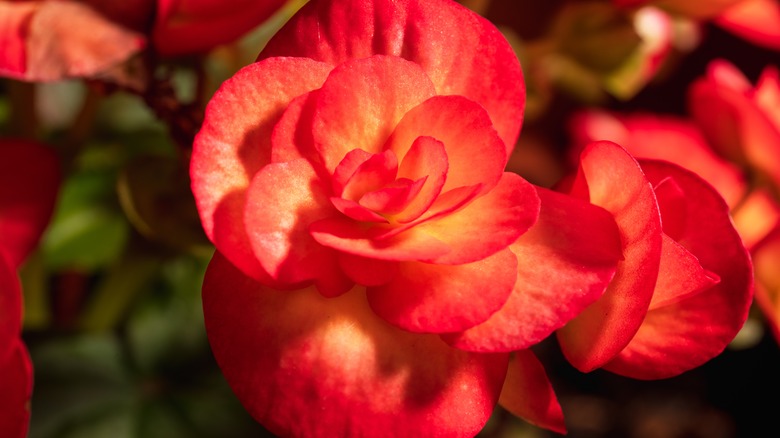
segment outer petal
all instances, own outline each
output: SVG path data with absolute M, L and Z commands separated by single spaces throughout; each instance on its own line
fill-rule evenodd
M 780 50 L 780 5 L 774 0 L 743 0 L 727 9 L 713 20 L 717 25 L 755 44 L 775 50 Z
M 610 142 L 596 142 L 584 148 L 579 175 L 587 180 L 591 202 L 604 208 L 613 214 L 621 234 L 624 260 L 618 264 L 618 269 L 612 282 L 602 297 L 557 332 L 562 351 L 571 364 L 581 371 L 587 372 L 602 366 L 620 352 L 631 340 L 641 324 L 647 312 L 659 270 L 661 250 L 662 233 L 660 215 L 652 187 L 636 162 L 622 147 Z M 608 167 L 611 171 L 603 172 Z
M 505 376 L 508 356 L 473 354 L 450 348 L 436 336 L 411 334 L 391 327 L 371 312 L 360 288 L 334 299 L 325 299 L 310 289 L 288 292 L 270 290 L 244 276 L 217 252 L 209 267 L 204 284 L 203 294 L 206 329 L 215 356 L 228 382 L 249 412 L 272 433 L 282 436 L 310 437 L 331 436 L 385 436 L 389 437 L 474 436 L 480 431 L 492 412 Z
M 50 220 L 58 194 L 61 174 L 58 160 L 53 150 L 45 145 L 21 140 L 2 140 L 0 144 L 0 175 L 4 182 L 0 186 L 0 237 L 0 252 L 7 254 L 13 268 L 19 267 L 37 244 L 41 235 Z
M 525 349 L 541 341 L 578 314 L 586 307 L 601 297 L 615 273 L 618 261 L 622 258 L 620 236 L 613 217 L 610 213 L 587 202 L 542 188 L 537 188 L 542 201 L 539 221 L 509 247 L 518 257 L 517 279 L 512 294 L 504 306 L 484 323 L 458 334 L 447 335 L 443 338 L 455 347 L 472 351 L 513 351 Z
M 447 176 L 443 191 L 447 191 L 458 187 L 482 184 L 485 191 L 492 189 L 502 176 L 507 161 L 507 157 L 504 144 L 498 136 L 485 110 L 474 102 L 460 96 L 435 96 L 412 109 L 404 115 L 388 142 L 387 147 L 395 152 L 398 157 L 405 157 L 417 138 L 421 136 L 428 136 L 440 141 L 444 144 L 449 164 Z
M 559 434 L 566 434 L 563 412 L 542 364 L 530 349 L 516 351 L 511 358 L 507 377 L 499 401 L 500 405 L 513 414 L 537 426 L 548 429 Z
M 260 58 L 275 56 L 303 56 L 336 65 L 353 58 L 363 58 L 378 54 L 400 56 L 421 65 L 436 86 L 436 95 L 464 95 L 486 108 L 509 152 L 513 149 L 521 127 L 525 97 L 524 81 L 518 60 L 510 45 L 492 23 L 456 3 L 449 0 L 350 0 L 334 2 L 314 0 L 305 5 L 271 40 L 261 54 Z M 312 38 L 316 38 L 317 44 L 312 44 Z
M 421 224 L 416 227 L 423 232 L 450 245 L 451 251 L 436 258 L 433 262 L 443 264 L 454 264 L 467 263 L 481 259 L 506 247 L 513 242 L 536 222 L 540 206 L 540 200 L 533 186 L 517 174 L 506 172 L 493 190 L 469 203 L 466 207 L 436 219 Z
M 309 163 L 301 158 L 290 162 L 269 164 L 256 174 L 247 192 L 246 208 L 244 220 L 247 226 L 247 233 L 255 255 L 264 269 L 280 284 L 291 285 L 326 276 L 331 272 L 338 272 L 336 253 L 316 242 L 311 236 L 308 229 L 310 223 L 336 213 L 327 197 L 327 191 Z
M 679 242 L 699 259 L 702 267 L 720 277 L 719 283 L 697 294 L 684 296 L 677 300 L 652 306 L 643 324 L 632 341 L 622 353 L 604 367 L 608 370 L 634 378 L 653 379 L 670 377 L 703 364 L 723 351 L 744 324 L 753 298 L 753 281 L 751 260 L 728 216 L 728 208 L 712 187 L 690 172 L 668 163 L 643 161 L 642 166 L 649 179 L 655 183 L 671 175 L 684 191 L 689 202 L 688 225 Z
M 244 218 L 245 194 L 253 175 L 271 161 L 271 131 L 293 98 L 321 86 L 330 70 L 330 66 L 306 59 L 276 58 L 247 66 L 223 84 L 211 100 L 206 110 L 205 120 L 194 142 L 190 171 L 192 182 L 192 188 L 205 232 L 219 249 L 248 275 L 258 279 L 266 277 L 252 252 L 245 229 Z
M 332 172 L 345 156 L 354 149 L 360 149 L 372 153 L 379 153 L 398 122 L 405 113 L 434 94 L 435 90 L 428 76 L 418 65 L 400 58 L 385 56 L 376 56 L 366 59 L 351 60 L 335 67 L 319 92 L 313 126 L 313 134 L 316 145 L 328 170 Z
M 33 369 L 27 350 L 23 342 L 18 337 L 14 342 L 11 352 L 4 357 L 0 356 L 0 399 L 0 430 L 5 438 L 23 438 L 27 436 L 30 419 L 30 401 L 33 383 Z
M 4 2 L 0 2 L 0 42 L 2 42 L 3 48 L 2 55 L 0 55 L 0 74 L 4 76 L 15 78 L 23 78 L 26 70 L 27 59 L 25 44 L 26 36 L 30 21 L 37 5 L 32 2 L 18 3 Z
M 286 0 L 233 0 L 228 8 L 222 1 L 206 1 L 159 0 L 157 4 L 157 14 L 152 34 L 153 41 L 157 51 L 164 55 L 178 55 L 206 51 L 218 45 L 231 42 L 261 24 L 286 3 Z
M 368 289 L 368 301 L 372 309 L 382 318 L 404 330 L 421 333 L 442 333 L 464 330 L 483 322 L 504 305 L 512 291 L 517 271 L 517 259 L 508 248 L 484 259 L 473 263 L 452 266 L 428 264 L 416 262 L 401 263 L 397 274 L 389 283 Z

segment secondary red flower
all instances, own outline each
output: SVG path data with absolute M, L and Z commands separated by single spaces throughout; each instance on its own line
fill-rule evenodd
M 621 147 L 611 142 L 595 142 L 585 147 L 576 177 L 571 184 L 570 192 L 603 207 L 614 214 L 622 236 L 624 260 L 619 264 L 617 273 L 603 297 L 558 331 L 558 338 L 566 358 L 581 371 L 589 371 L 601 367 L 626 376 L 643 379 L 667 378 L 698 366 L 721 353 L 743 325 L 752 300 L 752 264 L 748 253 L 731 222 L 728 206 L 714 189 L 697 175 L 669 162 L 646 160 L 638 162 Z M 611 172 L 601 172 L 607 165 Z
M 220 0 L 135 0 L 127 2 L 109 2 L 98 0 L 52 0 L 0 1 L 0 41 L 4 48 L 0 61 L 0 74 L 17 79 L 35 81 L 48 81 L 71 77 L 99 77 L 147 47 L 166 57 L 206 52 L 221 44 L 233 41 L 265 21 L 284 4 L 286 0 L 244 0 L 227 5 Z
M 20 338 L 23 310 L 21 289 L 15 272 L 33 249 L 51 216 L 59 184 L 59 169 L 57 160 L 51 150 L 41 144 L 15 140 L 2 140 L 0 144 L 0 206 L 0 395 L 0 429 L 11 438 L 26 436 L 29 422 L 29 400 L 32 389 L 32 368 L 25 345 Z
M 255 63 L 241 70 L 214 95 L 194 145 L 191 170 L 192 184 L 204 228 L 217 248 L 204 284 L 204 309 L 209 340 L 224 375 L 251 414 L 275 433 L 295 436 L 387 434 L 397 436 L 474 435 L 481 429 L 499 398 L 511 351 L 520 351 L 514 368 L 539 372 L 526 349 L 559 328 L 602 294 L 621 256 L 615 222 L 607 212 L 587 202 L 536 187 L 503 169 L 521 128 L 524 99 L 521 69 L 511 48 L 492 24 L 451 1 L 353 1 L 311 1 L 278 33 Z M 551 410 L 516 409 L 532 421 L 563 431 L 562 418 L 554 418 L 556 402 Z M 551 386 L 540 383 L 516 386 L 535 391 L 524 399 L 550 404 Z M 512 385 L 541 375 L 515 372 Z

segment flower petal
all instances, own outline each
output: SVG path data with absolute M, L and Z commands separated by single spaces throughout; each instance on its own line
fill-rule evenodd
M 757 45 L 776 50 L 780 50 L 780 4 L 773 0 L 743 0 L 728 8 L 713 20 L 715 24 Z
M 485 191 L 492 189 L 502 176 L 507 160 L 505 147 L 495 130 L 486 111 L 480 105 L 461 96 L 435 96 L 407 112 L 398 124 L 388 142 L 387 147 L 399 157 L 404 157 L 419 136 L 431 137 L 444 143 L 449 165 L 444 191 L 463 186 L 482 184 Z
M 511 47 L 495 25 L 457 3 L 447 0 L 383 0 L 377 1 L 345 0 L 340 2 L 320 1 L 309 1 L 269 42 L 259 58 L 278 56 L 301 56 L 336 65 L 353 58 L 363 58 L 378 54 L 400 56 L 421 65 L 436 86 L 436 95 L 464 95 L 486 108 L 509 153 L 514 147 L 522 123 L 525 94 L 524 80 L 518 59 Z M 311 44 L 311 35 L 317 35 L 317 44 Z
M 620 238 L 613 216 L 599 207 L 578 199 L 537 187 L 542 201 L 539 220 L 510 247 L 518 259 L 517 279 L 512 294 L 504 306 L 484 323 L 460 333 L 444 336 L 445 341 L 458 348 L 471 351 L 491 352 L 523 350 L 541 341 L 574 317 L 603 294 L 615 272 L 618 261 L 622 258 Z
M 30 402 L 33 386 L 33 373 L 32 364 L 25 345 L 18 337 L 13 344 L 11 352 L 4 357 L 0 356 L 0 394 L 4 395 L 0 399 L 0 428 L 4 437 L 13 438 L 23 438 L 27 436 L 30 420 Z
M 420 192 L 403 211 L 395 217 L 398 222 L 407 223 L 419 218 L 434 203 L 441 192 L 447 177 L 449 165 L 446 150 L 442 142 L 430 137 L 423 136 L 416 139 L 402 159 L 399 169 L 399 177 L 412 179 L 416 181 L 425 177 L 425 182 Z
M 451 251 L 436 258 L 434 263 L 453 264 L 467 263 L 481 259 L 506 247 L 513 242 L 536 222 L 541 202 L 533 186 L 517 174 L 507 172 L 503 174 L 499 183 L 493 190 L 474 200 L 464 208 L 433 220 L 428 221 L 417 226 L 423 232 L 451 246 Z
M 541 363 L 530 349 L 515 351 L 511 358 L 506 380 L 499 399 L 499 404 L 509 412 L 537 426 L 550 430 L 559 434 L 567 434 L 562 409 L 558 401 L 553 388 Z
M 662 234 L 660 215 L 652 187 L 637 163 L 622 147 L 610 142 L 592 142 L 583 152 L 578 176 L 584 177 L 587 182 L 591 202 L 606 209 L 613 214 L 621 234 L 624 260 L 618 263 L 618 269 L 612 282 L 602 297 L 556 333 L 562 350 L 570 364 L 583 372 L 588 372 L 600 367 L 616 356 L 630 341 L 639 328 L 648 310 L 660 265 Z M 582 190 L 575 185 L 574 192 Z
M 639 379 L 654 379 L 671 377 L 701 365 L 722 352 L 734 338 L 745 322 L 753 299 L 753 280 L 751 260 L 729 218 L 727 205 L 711 187 L 694 174 L 670 163 L 643 160 L 641 164 L 649 180 L 655 183 L 671 176 L 685 192 L 689 202 L 688 225 L 678 242 L 699 259 L 702 268 L 720 277 L 719 283 L 701 292 L 682 296 L 675 300 L 662 301 L 653 306 L 633 340 L 619 355 L 604 368 L 616 373 Z
M 3 43 L 3 50 L 0 56 L 0 73 L 4 76 L 19 79 L 23 78 L 26 71 L 27 60 L 26 47 L 26 30 L 37 6 L 36 3 L 28 2 L 20 3 L 0 2 L 0 39 Z
M 433 95 L 435 91 L 432 82 L 418 65 L 400 58 L 385 56 L 374 56 L 370 58 L 347 61 L 334 68 L 318 93 L 318 99 L 312 130 L 316 146 L 327 169 L 332 172 L 346 155 L 354 149 L 361 149 L 370 153 L 382 152 L 383 146 L 401 117 L 409 110 Z
M 320 87 L 331 69 L 328 65 L 305 59 L 277 58 L 246 66 L 222 85 L 209 102 L 203 124 L 194 142 L 190 171 L 194 193 L 204 230 L 216 247 L 247 274 L 257 279 L 269 279 L 254 257 L 244 226 L 244 208 L 246 191 L 253 175 L 271 161 L 271 134 L 285 109 L 295 97 Z
M 375 316 L 367 305 L 363 291 L 359 288 L 337 298 L 325 299 L 311 289 L 280 292 L 266 288 L 246 277 L 217 253 L 208 268 L 203 289 L 204 312 L 207 334 L 216 359 L 228 382 L 248 411 L 272 433 L 281 436 L 311 437 L 328 436 L 474 436 L 480 431 L 493 411 L 506 371 L 508 355 L 488 355 L 468 353 L 449 347 L 436 336 L 412 334 L 394 328 Z
M 326 275 L 328 271 L 338 271 L 336 252 L 317 243 L 310 235 L 308 229 L 309 224 L 324 217 L 332 216 L 335 212 L 328 199 L 325 190 L 310 163 L 302 159 L 281 163 L 273 163 L 266 166 L 256 174 L 247 192 L 246 207 L 244 221 L 252 248 L 263 269 L 279 284 L 291 286 Z
M 20 267 L 38 243 L 40 238 L 51 218 L 59 191 L 61 174 L 59 161 L 52 148 L 45 145 L 24 140 L 2 140 L 0 144 L 0 154 L 3 158 L 0 162 L 0 175 L 6 183 L 0 184 L 0 252 L 6 254 L 13 269 Z
M 399 328 L 416 333 L 442 333 L 464 330 L 483 322 L 504 305 L 512 290 L 517 274 L 517 259 L 510 250 L 506 249 L 484 259 L 471 263 L 451 266 L 409 262 L 399 264 L 399 271 L 389 283 L 369 288 L 367 293 L 369 305 L 378 315 Z

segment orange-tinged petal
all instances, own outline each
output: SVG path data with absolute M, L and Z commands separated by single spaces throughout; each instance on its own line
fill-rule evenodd
M 331 217 L 312 223 L 309 229 L 315 240 L 321 244 L 347 253 L 381 260 L 400 261 L 420 261 L 429 262 L 451 251 L 451 247 L 445 243 L 426 233 L 413 228 L 401 233 L 379 239 L 375 237 L 385 229 L 380 226 L 369 227 L 356 223 L 352 218 L 338 217 Z
M 379 153 L 398 122 L 406 112 L 433 95 L 435 91 L 430 79 L 418 65 L 400 58 L 387 56 L 375 56 L 365 59 L 349 60 L 335 67 L 319 91 L 312 130 L 316 146 L 327 169 L 332 172 L 348 152 L 358 148 L 371 153 Z
M 381 153 L 374 154 L 358 166 L 357 168 L 347 181 L 341 194 L 344 198 L 357 201 L 367 192 L 377 190 L 395 181 L 398 169 L 398 163 L 397 158 L 392 151 L 385 151 Z
M 259 58 L 278 56 L 302 56 L 337 65 L 354 58 L 363 58 L 378 54 L 403 57 L 420 65 L 432 80 L 439 95 L 462 95 L 485 107 L 507 149 L 507 155 L 514 148 L 522 122 L 525 99 L 525 87 L 521 68 L 514 51 L 495 25 L 457 3 L 449 0 L 346 0 L 337 2 L 327 1 L 309 1 L 269 42 Z M 312 44 L 312 35 L 316 35 L 318 43 Z
M 311 131 L 311 127 L 317 96 L 317 89 L 294 98 L 287 106 L 279 121 L 274 125 L 271 137 L 271 162 L 283 162 L 302 158 L 306 159 L 314 164 L 321 165 L 319 161 Z
M 463 186 L 482 184 L 485 191 L 492 189 L 502 176 L 507 160 L 505 147 L 494 128 L 486 111 L 478 104 L 461 96 L 435 96 L 407 112 L 398 124 L 388 142 L 387 147 L 399 157 L 404 157 L 419 136 L 431 137 L 443 143 L 446 151 L 449 166 L 443 191 Z
M 14 343 L 10 352 L 4 356 L 0 355 L 0 398 L 0 430 L 5 438 L 23 438 L 27 436 L 30 420 L 30 402 L 33 386 L 33 373 L 32 364 L 25 346 L 21 339 L 17 338 Z
M 512 291 L 517 274 L 517 259 L 508 248 L 479 261 L 458 265 L 442 265 L 413 262 L 399 263 L 398 272 L 391 281 L 383 285 L 369 288 L 367 295 L 370 306 L 378 315 L 392 324 L 407 331 L 422 333 L 444 333 L 464 330 L 483 322 L 504 305 Z
M 425 178 L 425 182 L 419 193 L 402 212 L 394 217 L 399 223 L 408 223 L 418 218 L 434 203 L 441 192 L 447 177 L 449 165 L 446 149 L 442 142 L 431 137 L 422 136 L 417 138 L 403 157 L 399 169 L 399 177 L 417 180 Z
M 310 223 L 336 214 L 327 197 L 326 190 L 308 161 L 301 159 L 282 163 L 273 163 L 266 166 L 257 173 L 248 189 L 244 221 L 253 251 L 265 271 L 278 283 L 291 286 L 339 271 L 335 252 L 317 243 L 309 234 L 308 227 Z
M 750 192 L 736 210 L 732 212 L 734 223 L 745 245 L 750 249 L 759 244 L 780 224 L 780 205 L 771 193 L 765 188 L 759 187 Z
M 61 176 L 60 163 L 53 149 L 45 145 L 25 140 L 8 139 L 0 141 L 0 176 L 4 180 L 0 187 L 0 253 L 5 253 L 13 269 L 20 267 L 36 246 L 51 218 L 59 191 Z
M 331 69 L 328 65 L 305 59 L 277 58 L 249 65 L 225 82 L 210 100 L 202 127 L 194 142 L 190 169 L 192 188 L 205 232 L 220 251 L 247 274 L 255 278 L 269 280 L 254 255 L 244 226 L 244 212 L 246 191 L 254 174 L 271 161 L 271 133 L 286 108 L 295 97 L 320 87 Z
M 542 364 L 531 350 L 526 349 L 515 352 L 510 361 L 506 380 L 499 399 L 499 404 L 513 414 L 537 426 L 550 430 L 559 434 L 567 434 L 563 413 L 552 386 Z
M 662 236 L 661 219 L 653 189 L 637 162 L 621 147 L 608 141 L 592 143 L 584 149 L 578 176 L 587 181 L 591 203 L 602 207 L 613 214 L 621 235 L 624 259 L 618 265 L 615 277 L 602 297 L 556 333 L 562 350 L 571 364 L 581 371 L 586 372 L 599 368 L 617 355 L 631 340 L 639 328 L 648 310 L 660 264 Z
M 484 323 L 460 333 L 444 336 L 445 340 L 455 347 L 471 351 L 493 352 L 522 350 L 539 342 L 577 315 L 586 307 L 601 297 L 615 273 L 618 261 L 622 258 L 620 236 L 613 216 L 603 209 L 585 201 L 537 187 L 542 201 L 539 220 L 510 247 L 518 259 L 517 279 L 512 294 L 503 307 Z
M 396 329 L 374 315 L 368 306 L 362 289 L 358 288 L 337 298 L 325 299 L 311 289 L 281 292 L 266 288 L 246 277 L 217 253 L 208 268 L 203 289 L 203 299 L 206 330 L 215 357 L 228 382 L 249 413 L 272 433 L 281 436 L 311 437 L 332 436 L 384 436 L 388 437 L 475 436 L 484 426 L 495 407 L 506 372 L 508 354 L 489 355 L 468 353 L 449 347 L 436 336 L 413 334 Z
M 534 186 L 516 174 L 507 172 L 502 177 L 499 183 L 493 190 L 474 200 L 462 209 L 423 223 L 417 226 L 420 230 L 451 246 L 451 251 L 436 258 L 434 262 L 444 264 L 454 264 L 467 263 L 481 259 L 506 247 L 529 229 L 537 220 L 540 207 L 540 201 Z
M 682 254 L 687 260 L 680 260 L 680 247 L 667 247 L 663 256 L 668 256 L 671 250 L 676 253 L 677 261 L 662 261 L 661 273 L 653 302 L 645 320 L 631 343 L 611 362 L 605 365 L 605 369 L 634 378 L 645 379 L 667 378 L 699 366 L 721 353 L 734 338 L 745 322 L 753 297 L 753 280 L 751 259 L 729 217 L 727 205 L 712 187 L 691 172 L 667 162 L 642 160 L 642 166 L 649 180 L 655 183 L 671 176 L 685 192 L 689 204 L 688 224 L 678 242 L 686 251 Z M 697 293 L 695 289 L 706 285 L 708 271 L 720 278 L 720 282 Z M 691 257 L 698 258 L 699 268 L 685 266 L 697 263 Z M 665 292 L 658 288 L 669 288 Z

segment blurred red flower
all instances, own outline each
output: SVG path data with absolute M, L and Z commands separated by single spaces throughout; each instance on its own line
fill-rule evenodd
M 5 139 L 0 142 L 0 154 L 3 158 L 0 162 L 0 394 L 0 431 L 12 438 L 26 436 L 29 422 L 29 401 L 32 390 L 32 366 L 24 343 L 20 337 L 22 326 L 23 306 L 21 289 L 16 272 L 36 245 L 51 216 L 59 187 L 60 174 L 58 160 L 48 147 L 27 141 Z

